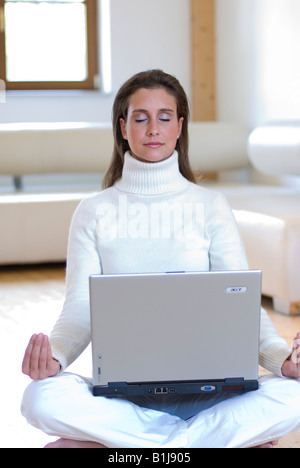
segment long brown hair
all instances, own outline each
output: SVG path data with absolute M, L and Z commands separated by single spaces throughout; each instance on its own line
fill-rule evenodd
M 123 168 L 125 152 L 130 150 L 127 140 L 123 139 L 120 123 L 121 118 L 127 121 L 129 102 L 129 97 L 141 88 L 152 89 L 163 88 L 176 99 L 177 107 L 177 116 L 178 120 L 183 117 L 182 131 L 175 148 L 178 152 L 179 156 L 179 169 L 183 176 L 191 182 L 196 183 L 195 176 L 190 166 L 188 155 L 189 140 L 188 133 L 188 124 L 190 112 L 188 100 L 185 92 L 178 80 L 171 75 L 167 74 L 160 70 L 149 70 L 135 75 L 126 82 L 119 90 L 114 101 L 112 117 L 114 142 L 114 146 L 112 158 L 110 165 L 104 177 L 102 185 L 103 189 L 111 187 L 115 182 L 121 178 Z

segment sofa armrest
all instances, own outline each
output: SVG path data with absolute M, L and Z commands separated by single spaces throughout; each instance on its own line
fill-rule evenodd
M 256 128 L 249 137 L 248 144 L 248 151 L 249 157 L 254 167 L 261 172 L 272 175 L 289 175 L 300 176 L 300 122 L 280 122 Z

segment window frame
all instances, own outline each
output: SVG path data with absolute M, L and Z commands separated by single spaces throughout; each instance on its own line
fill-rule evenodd
M 97 19 L 98 15 L 97 8 L 97 0 L 84 0 L 87 10 L 87 65 L 88 75 L 86 80 L 80 81 L 11 81 L 7 81 L 6 76 L 6 60 L 5 37 L 5 9 L 4 11 L 5 0 L 0 0 L 0 78 L 5 82 L 6 90 L 89 90 L 98 89 L 96 78 L 99 76 L 98 57 L 98 24 Z

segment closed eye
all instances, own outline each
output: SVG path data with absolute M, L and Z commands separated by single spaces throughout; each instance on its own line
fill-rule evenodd
M 159 115 L 159 120 L 165 122 L 167 122 L 171 121 L 171 115 L 170 117 L 169 113 L 164 112 Z

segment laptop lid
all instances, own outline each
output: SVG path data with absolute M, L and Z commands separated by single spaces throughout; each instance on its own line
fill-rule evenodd
M 192 393 L 230 391 L 245 391 L 258 388 L 258 370 L 261 291 L 261 271 L 243 271 L 237 272 L 218 272 L 172 273 L 115 275 L 91 275 L 90 280 L 90 292 L 93 364 L 94 395 L 135 395 L 175 393 Z

